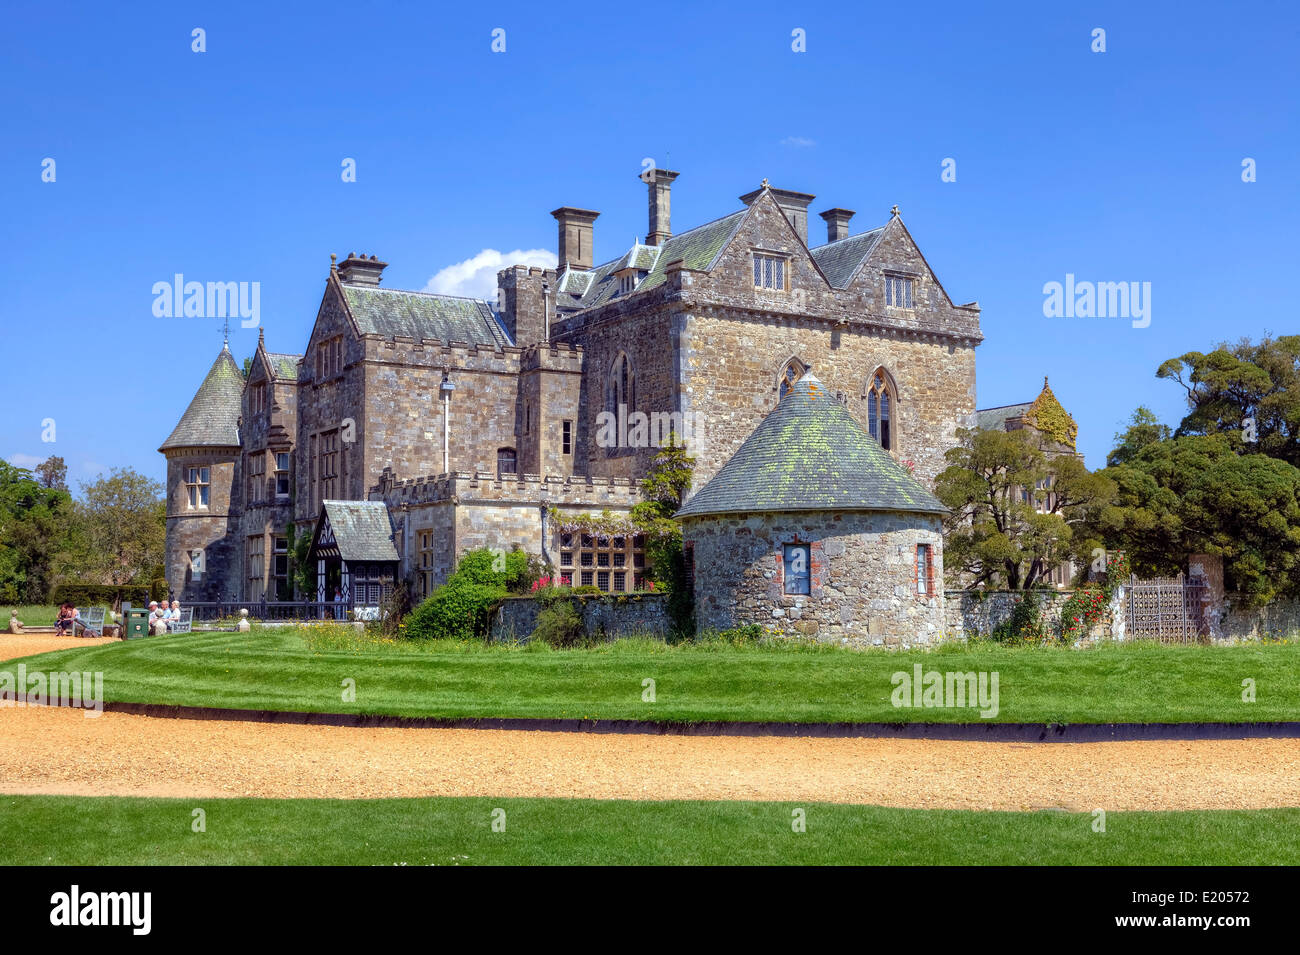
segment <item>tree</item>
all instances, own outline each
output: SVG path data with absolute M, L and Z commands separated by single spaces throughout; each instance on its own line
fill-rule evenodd
M 112 470 L 107 478 L 101 475 L 94 481 L 82 485 L 83 498 L 76 506 L 76 550 L 74 562 L 80 576 L 116 586 L 150 580 L 162 567 L 165 557 L 165 504 L 162 485 L 130 468 Z
M 1190 352 L 1163 362 L 1156 376 L 1178 382 L 1186 391 L 1190 410 L 1176 429 L 1175 437 L 1222 434 L 1236 453 L 1261 453 L 1300 467 L 1300 334 L 1274 338 L 1266 337 L 1256 345 L 1245 339 L 1232 346 L 1222 344 L 1210 353 Z
M 43 488 L 67 490 L 66 480 L 67 468 L 63 458 L 59 456 L 51 456 L 35 468 L 35 472 Z
M 959 430 L 960 445 L 946 453 L 950 466 L 936 478 L 936 494 L 950 512 L 945 521 L 945 568 L 969 576 L 973 586 L 1001 585 L 1015 591 L 1035 588 L 1061 563 L 1072 558 L 1086 563 L 1100 540 L 1088 533 L 1089 517 L 1109 504 L 1116 490 L 1111 480 L 1088 472 L 1079 458 L 1066 454 L 1052 456 L 1044 452 L 1034 431 L 1026 429 L 1016 431 L 982 430 Z
M 57 555 L 68 545 L 71 499 L 66 489 L 46 487 L 28 471 L 0 460 L 0 600 L 7 602 L 44 603 L 52 586 Z
M 1115 504 L 1091 514 L 1090 530 L 1111 548 L 1125 551 L 1138 576 L 1171 576 L 1185 569 L 1186 558 L 1193 553 L 1217 554 L 1223 558 L 1226 585 L 1256 605 L 1278 596 L 1300 594 L 1300 469 L 1264 454 L 1237 454 L 1231 436 L 1221 434 L 1187 435 L 1146 442 L 1123 461 L 1098 473 L 1117 485 Z
M 1126 430 L 1115 435 L 1115 448 L 1107 455 L 1107 465 L 1112 466 L 1127 463 L 1133 459 L 1142 448 L 1150 444 L 1165 440 L 1171 437 L 1171 428 L 1160 423 L 1154 412 L 1144 406 L 1139 406 L 1133 413 L 1130 425 Z

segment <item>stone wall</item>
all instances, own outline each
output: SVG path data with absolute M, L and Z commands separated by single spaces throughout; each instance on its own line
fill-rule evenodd
M 667 609 L 666 594 L 635 594 L 606 597 L 589 596 L 573 598 L 579 607 L 588 637 L 613 639 L 622 636 L 667 635 L 671 629 L 671 620 Z M 490 639 L 527 642 L 536 626 L 541 607 L 536 600 L 526 597 L 506 598 L 493 615 L 490 626 Z
M 1251 609 L 1245 608 L 1240 597 L 1229 595 L 1219 619 L 1221 640 L 1228 642 L 1285 638 L 1300 639 L 1300 600 L 1294 599 L 1277 600 L 1262 607 Z
M 236 493 L 241 471 L 237 449 L 196 449 L 173 449 L 166 452 L 167 466 L 165 573 L 171 593 L 185 602 L 237 598 L 242 563 L 238 549 L 238 510 L 232 511 L 232 498 Z M 188 467 L 208 467 L 210 471 L 209 506 L 189 508 L 185 478 Z M 192 578 L 190 552 L 194 550 L 204 550 L 204 571 L 199 579 Z
M 858 645 L 912 646 L 933 644 L 943 637 L 942 542 L 939 519 L 933 515 L 904 513 L 807 513 L 691 517 L 684 520 L 683 535 L 694 551 L 696 616 L 699 629 L 726 629 L 757 623 L 770 631 Z M 783 594 L 781 559 L 784 543 L 811 542 L 813 580 L 807 596 Z M 931 544 L 935 564 L 933 578 L 940 590 L 931 597 L 917 593 L 915 555 L 919 543 Z

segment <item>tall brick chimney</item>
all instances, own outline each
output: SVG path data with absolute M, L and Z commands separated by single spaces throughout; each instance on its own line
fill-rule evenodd
M 827 225 L 827 242 L 834 242 L 849 236 L 849 222 L 855 213 L 850 210 L 839 208 L 833 208 L 820 213 Z
M 671 237 L 670 212 L 670 191 L 672 182 L 679 176 L 678 172 L 653 168 L 642 173 L 641 178 L 648 183 L 649 222 L 646 245 L 660 246 Z
M 575 270 L 589 270 L 593 264 L 593 246 L 594 220 L 600 216 L 599 212 L 570 207 L 562 207 L 551 212 L 558 222 L 558 264 L 561 270 L 567 265 Z
M 368 258 L 350 252 L 348 257 L 338 264 L 337 269 L 341 281 L 346 284 L 357 285 L 376 286 L 380 284 L 382 271 L 387 267 L 388 263 L 378 261 L 377 257 L 372 255 Z
M 763 186 L 739 198 L 748 207 L 766 188 L 770 191 L 778 205 L 783 211 L 806 247 L 808 242 L 807 210 L 816 195 L 775 188 L 766 185 L 766 179 Z

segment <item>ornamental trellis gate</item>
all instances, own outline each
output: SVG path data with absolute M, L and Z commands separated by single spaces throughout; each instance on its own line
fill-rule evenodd
M 1140 581 L 1133 575 L 1127 587 L 1127 635 L 1129 639 L 1150 639 L 1168 643 L 1197 642 L 1208 639 L 1209 631 L 1207 608 L 1208 588 L 1204 580 L 1198 577 L 1187 578 L 1181 573 L 1175 578 L 1160 578 Z

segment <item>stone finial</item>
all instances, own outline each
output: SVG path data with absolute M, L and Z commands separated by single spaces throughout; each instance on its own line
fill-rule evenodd
M 760 188 L 769 188 L 769 181 L 767 178 L 763 178 L 760 185 Z
M 337 254 L 331 252 L 330 257 L 331 264 L 330 267 L 331 271 L 337 271 Z
M 259 326 L 259 347 L 264 346 L 264 330 Z
M 250 632 L 251 628 L 248 618 L 249 613 L 247 609 L 240 609 L 240 616 L 241 618 L 238 623 L 238 632 Z
M 891 217 L 899 217 L 900 213 L 898 205 L 894 204 L 891 210 Z

